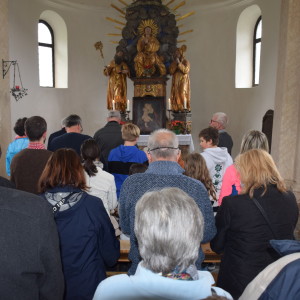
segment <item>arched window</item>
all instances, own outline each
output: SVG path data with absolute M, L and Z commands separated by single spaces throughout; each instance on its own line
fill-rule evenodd
M 53 31 L 50 25 L 44 20 L 40 20 L 38 24 L 38 37 L 39 69 L 39 82 L 40 86 L 45 87 L 55 87 L 55 78 L 54 49 L 54 36 Z
M 254 68 L 253 38 L 255 26 L 258 20 L 262 14 L 261 10 L 257 4 L 248 7 L 243 10 L 240 15 L 237 23 L 236 40 L 236 63 L 235 84 L 236 88 L 252 88 L 254 85 L 254 73 L 255 75 Z M 260 61 L 260 55 L 257 54 L 258 59 L 256 61 L 258 67 L 259 65 Z M 259 76 L 259 68 L 260 67 L 256 68 L 256 72 Z M 260 33 L 261 31 L 261 25 L 260 27 Z
M 260 64 L 261 48 L 262 28 L 262 20 L 261 16 L 260 16 L 257 21 L 254 28 L 253 48 L 253 86 L 257 86 L 259 83 Z

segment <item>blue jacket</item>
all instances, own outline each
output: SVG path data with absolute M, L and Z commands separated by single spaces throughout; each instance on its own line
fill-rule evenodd
M 120 145 L 118 148 L 112 149 L 109 155 L 108 160 L 108 167 L 109 173 L 113 174 L 115 178 L 116 185 L 117 191 L 117 196 L 119 199 L 120 190 L 123 183 L 128 176 L 130 166 L 134 163 L 147 163 L 148 161 L 147 157 L 144 151 L 140 150 L 135 146 L 128 146 Z
M 176 162 L 168 161 L 156 161 L 149 164 L 148 170 L 144 173 L 133 174 L 126 179 L 122 186 L 119 201 L 120 225 L 123 233 L 130 235 L 130 250 L 129 257 L 132 263 L 129 273 L 130 275 L 134 274 L 138 264 L 141 259 L 138 248 L 137 240 L 134 231 L 135 207 L 138 200 L 148 191 L 152 189 L 161 189 L 167 187 L 176 187 L 181 189 L 194 199 L 202 213 L 204 218 L 204 230 L 202 243 L 208 242 L 213 238 L 216 233 L 215 221 L 211 204 L 207 191 L 203 184 L 199 181 L 181 174 L 185 171 Z M 199 270 L 201 268 L 201 264 L 204 258 L 204 255 L 199 244 L 199 256 L 196 265 Z
M 300 241 L 290 240 L 271 240 L 270 243 L 273 248 L 283 257 L 269 265 L 261 272 L 256 276 L 254 280 L 250 282 L 239 299 L 242 300 L 291 300 L 300 299 Z
M 6 172 L 9 177 L 10 175 L 10 166 L 13 156 L 22 150 L 28 147 L 29 141 L 30 140 L 26 137 L 18 137 L 20 138 L 16 138 L 13 142 L 9 144 L 6 154 Z
M 198 279 L 189 281 L 190 280 L 176 280 L 164 277 L 147 269 L 140 263 L 135 274 L 131 276 L 123 274 L 112 276 L 101 282 L 97 289 L 93 300 L 137 300 L 148 299 L 164 300 L 168 299 L 177 300 L 196 300 L 205 298 L 212 295 L 211 289 L 214 282 L 212 275 L 206 271 L 198 271 Z M 232 299 L 229 293 L 217 287 L 213 287 L 214 291 L 221 296 L 227 297 L 226 299 Z
M 99 282 L 106 278 L 106 266 L 111 266 L 115 264 L 120 254 L 120 248 L 119 241 L 116 239 L 114 230 L 108 215 L 100 199 L 78 189 L 71 187 L 58 187 L 47 191 L 42 197 L 48 199 L 47 193 L 56 194 L 71 192 L 82 192 L 81 199 L 73 206 L 63 211 L 59 211 L 55 216 L 55 220 L 57 225 L 60 241 L 61 255 L 66 286 L 65 295 L 65 299 L 76 300 L 87 300 L 92 298 Z

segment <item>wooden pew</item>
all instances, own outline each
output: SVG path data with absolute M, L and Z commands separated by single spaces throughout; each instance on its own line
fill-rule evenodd
M 212 251 L 209 243 L 205 243 L 207 244 L 202 244 L 201 247 L 205 255 L 204 263 L 220 263 L 221 259 L 221 256 Z M 128 256 L 130 249 L 130 241 L 128 240 L 121 240 L 120 243 L 120 257 L 118 261 L 119 262 L 130 262 L 130 259 L 129 261 Z

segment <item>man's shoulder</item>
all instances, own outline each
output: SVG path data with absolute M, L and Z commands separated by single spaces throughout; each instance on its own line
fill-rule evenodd
M 13 157 L 13 160 L 17 161 L 18 160 L 22 160 L 30 158 L 48 157 L 50 157 L 52 153 L 51 151 L 44 149 L 29 149 L 27 148 L 22 150 Z
M 232 137 L 231 136 L 227 131 L 223 130 L 224 131 L 219 132 L 219 139 L 224 140 L 230 141 L 230 142 L 232 141 Z
M 63 133 L 65 134 L 62 134 L 53 138 L 51 141 L 50 145 L 52 146 L 58 144 L 62 142 L 60 141 L 63 141 L 67 135 L 67 133 Z
M 78 135 L 76 136 L 78 140 L 84 141 L 85 140 L 93 138 L 92 137 L 88 135 L 84 134 L 78 133 Z
M 15 188 L 14 182 L 13 184 L 10 180 L 9 180 L 1 176 L 0 177 L 0 186 L 3 187 L 11 188 Z
M 144 172 L 146 173 L 140 173 L 134 174 L 128 177 L 123 184 L 125 187 L 130 188 L 143 187 L 148 188 L 153 182 L 153 186 L 160 185 L 160 187 L 166 187 L 170 186 L 171 183 L 173 187 L 176 183 L 176 187 L 180 188 L 186 191 L 189 190 L 195 190 L 199 191 L 202 190 L 206 190 L 201 182 L 197 180 L 182 174 L 160 174 L 150 173 Z
M 19 190 L 6 187 L 0 187 L 0 209 L 7 209 L 15 211 L 16 213 L 23 214 L 33 217 L 39 217 L 39 212 L 47 210 L 51 211 L 51 207 L 47 201 L 41 197 L 24 191 Z

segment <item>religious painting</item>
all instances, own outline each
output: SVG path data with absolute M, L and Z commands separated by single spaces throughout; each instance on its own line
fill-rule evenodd
M 165 101 L 164 97 L 133 97 L 133 123 L 140 127 L 141 134 L 149 134 L 153 131 L 160 128 L 165 128 L 166 123 L 165 108 Z

